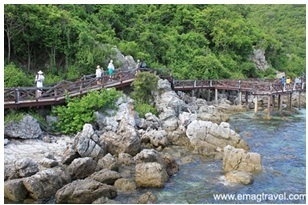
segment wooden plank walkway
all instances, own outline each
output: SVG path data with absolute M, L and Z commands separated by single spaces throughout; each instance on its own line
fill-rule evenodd
M 54 105 L 64 103 L 67 96 L 71 97 L 70 98 L 83 95 L 91 91 L 99 90 L 103 88 L 113 88 L 111 87 L 119 88 L 129 86 L 134 80 L 137 70 L 121 70 L 117 69 L 112 77 L 105 75 L 98 79 L 94 75 L 86 75 L 74 82 L 66 81 L 62 81 L 52 86 L 47 86 L 43 88 L 43 92 L 39 98 L 35 87 L 28 87 L 6 88 L 4 90 L 4 109 L 23 107 L 34 107 L 46 105 Z M 305 92 L 306 88 L 305 79 L 301 79 L 303 83 L 295 85 L 291 83 L 287 90 L 282 86 L 279 79 L 256 79 L 234 80 L 229 79 L 213 80 L 173 80 L 170 74 L 167 76 L 161 76 L 159 77 L 170 80 L 174 91 L 185 90 L 207 89 L 224 90 L 233 90 L 243 92 L 248 92 L 254 95 L 266 95 L 285 94 L 295 92 Z M 155 73 L 155 69 L 147 69 L 151 72 Z M 97 83 L 99 80 L 100 84 Z

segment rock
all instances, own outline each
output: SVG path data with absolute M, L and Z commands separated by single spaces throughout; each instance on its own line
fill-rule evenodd
M 248 152 L 243 149 L 237 149 L 229 145 L 224 148 L 223 161 L 222 166 L 224 173 L 228 173 L 227 172 L 236 170 L 239 171 L 254 172 L 258 172 L 262 170 L 261 158 L 260 154 L 252 152 Z
M 180 125 L 175 131 L 168 133 L 168 134 L 167 138 L 170 143 L 174 145 L 185 146 L 190 146 L 190 141 L 188 137 L 186 135 L 186 128 L 184 126 Z
M 167 132 L 164 130 L 152 130 L 145 132 L 143 136 L 142 135 L 142 139 L 145 139 L 145 141 L 150 141 L 150 143 L 156 147 L 163 146 L 161 147 L 166 147 L 168 145 Z
M 88 178 L 93 179 L 97 181 L 105 184 L 112 185 L 114 184 L 116 180 L 120 179 L 122 177 L 118 172 L 106 169 L 104 169 L 97 172 L 96 172 L 89 176 Z
M 15 166 L 13 165 L 5 165 L 4 168 L 4 180 L 14 179 L 19 178 L 19 175 L 17 170 Z
M 138 135 L 134 127 L 130 125 L 128 125 L 124 118 L 120 123 L 119 128 L 116 133 L 112 132 L 107 132 L 103 133 L 100 137 L 100 140 L 106 143 L 108 152 L 112 154 L 127 153 L 133 156 L 137 154 L 140 149 L 141 145 L 141 140 Z
M 161 153 L 153 149 L 144 149 L 134 157 L 134 160 L 136 164 L 141 163 L 154 162 L 161 163 L 159 164 L 164 165 L 164 162 L 163 157 Z
M 47 169 L 43 171 L 39 172 L 32 176 L 23 179 L 23 183 L 25 187 L 30 194 L 31 197 L 35 199 L 40 199 L 52 197 L 57 191 L 59 189 L 71 181 L 70 175 L 66 172 L 63 170 L 59 168 L 54 168 L 50 169 Z
M 162 165 L 156 162 L 151 162 L 147 163 L 140 163 L 136 165 L 136 172 L 135 179 L 137 186 L 144 187 L 164 187 L 164 183 L 168 180 L 168 175 L 166 171 Z
M 116 180 L 114 184 L 115 187 L 119 190 L 123 192 L 132 192 L 136 191 L 137 186 L 135 182 L 133 180 L 125 178 L 121 178 L 117 180 Z
M 5 145 L 9 144 L 10 140 L 9 140 L 5 138 L 4 141 L 4 145 Z
M 20 178 L 21 177 L 27 177 L 33 175 L 39 171 L 38 164 L 33 160 L 29 158 L 22 158 L 24 159 L 17 160 L 15 163 L 15 167 Z
M 186 134 L 189 139 L 191 144 L 194 149 L 194 152 L 200 154 L 207 156 L 213 156 L 217 155 L 219 150 L 223 150 L 224 146 L 230 145 L 241 148 L 248 149 L 249 148 L 246 142 L 240 138 L 240 136 L 234 131 L 228 128 L 227 123 L 222 123 L 218 125 L 209 121 L 204 121 L 196 120 L 187 126 Z
M 113 198 L 117 196 L 117 191 L 115 190 L 117 189 L 112 186 L 101 183 L 96 181 L 92 179 L 88 179 L 81 180 L 77 180 L 64 186 L 56 192 L 55 198 L 57 203 L 76 204 L 90 204 L 94 202 L 96 200 L 102 197 Z
M 150 192 L 145 192 L 147 193 L 142 194 L 139 198 L 137 203 L 140 204 L 153 204 L 157 201 L 157 197 Z
M 117 202 L 117 201 L 109 199 L 106 197 L 101 197 L 97 199 L 93 202 L 91 203 L 94 204 L 121 204 Z
M 49 168 L 53 167 L 58 166 L 58 162 L 56 160 L 47 158 L 43 158 L 39 163 L 43 166 Z
M 36 119 L 31 116 L 27 114 L 27 115 L 24 116 L 21 121 L 11 121 L 4 125 L 4 135 L 12 138 L 31 139 L 38 138 L 43 133 L 41 129 L 39 124 Z
M 14 180 L 9 180 L 4 182 L 4 197 L 8 199 L 16 202 L 21 201 L 25 199 L 26 199 L 28 192 L 25 187 L 23 183 L 23 179 L 12 179 Z
M 109 153 L 106 155 L 98 161 L 97 165 L 99 169 L 107 169 L 115 171 L 118 171 L 119 167 L 119 165 L 116 159 L 117 158 L 115 158 Z
M 67 147 L 63 154 L 62 159 L 62 163 L 65 164 L 69 165 L 73 160 L 80 157 L 80 156 L 75 150 L 72 145 L 68 146 Z
M 225 176 L 226 180 L 233 183 L 241 183 L 245 185 L 252 184 L 253 182 L 253 177 L 252 173 L 244 171 L 231 171 L 225 174 Z
M 163 157 L 164 162 L 166 170 L 169 176 L 172 176 L 179 172 L 179 166 L 175 160 L 171 158 L 172 157 L 168 154 L 164 154 Z
M 184 127 L 186 128 L 192 121 L 197 120 L 197 115 L 192 113 L 186 112 L 182 112 L 181 114 L 180 112 L 179 119 L 179 125 Z
M 130 154 L 124 153 L 120 153 L 118 156 L 118 162 L 120 165 L 124 165 L 128 166 L 134 164 L 134 162 L 133 158 Z
M 72 179 L 82 179 L 87 177 L 93 173 L 95 172 L 96 166 L 97 164 L 93 159 L 89 157 L 84 157 L 86 158 L 78 158 L 73 160 L 71 164 L 67 168 L 70 175 L 71 175 Z
M 104 156 L 104 155 L 106 151 L 106 147 L 104 143 L 103 142 L 99 142 L 99 138 L 97 134 L 95 133 L 91 124 L 84 124 L 82 132 L 79 132 L 75 137 L 74 143 L 76 151 L 81 157 L 90 157 L 98 159 Z

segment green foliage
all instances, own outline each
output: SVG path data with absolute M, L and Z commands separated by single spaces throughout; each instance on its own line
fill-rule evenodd
M 29 86 L 35 86 L 34 81 L 34 76 L 29 77 L 24 71 L 20 69 L 12 63 L 9 63 L 11 64 L 5 66 L 4 69 L 4 87 L 10 87 Z
M 4 116 L 4 124 L 6 124 L 11 121 L 21 121 L 24 115 L 24 113 L 13 109 L 11 109 L 7 111 Z
M 54 127 L 62 132 L 68 134 L 75 133 L 81 130 L 84 124 L 94 122 L 95 119 L 94 114 L 95 111 L 101 110 L 103 111 L 107 109 L 116 109 L 115 102 L 122 94 L 114 89 L 105 89 L 98 91 L 91 92 L 81 98 L 74 98 L 69 100 L 66 106 L 59 106 L 55 107 L 52 111 L 54 115 L 58 117 L 58 122 Z
M 146 113 L 151 113 L 155 115 L 159 114 L 158 113 L 155 107 L 151 105 L 143 103 L 135 103 L 134 106 L 136 112 L 138 112 L 139 116 L 144 118 Z
M 152 100 L 152 96 L 151 94 L 153 90 L 154 92 L 157 88 L 158 77 L 155 75 L 151 73 L 147 72 L 138 72 L 132 84 L 133 91 L 131 94 L 132 98 L 138 103 L 148 103 Z

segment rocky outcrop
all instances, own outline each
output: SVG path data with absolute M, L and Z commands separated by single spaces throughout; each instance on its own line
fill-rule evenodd
M 25 115 L 20 121 L 11 121 L 4 125 L 4 135 L 8 137 L 15 138 L 28 139 L 32 139 L 40 137 L 43 132 L 41 129 L 39 124 L 36 119 L 29 115 Z
M 166 171 L 162 165 L 156 162 L 150 162 L 146 163 L 140 163 L 136 165 L 136 172 L 135 179 L 137 186 L 144 187 L 164 187 L 165 182 L 168 180 L 168 175 Z
M 14 180 L 9 180 L 4 182 L 4 197 L 8 199 L 16 202 L 21 201 L 27 198 L 28 192 L 23 183 L 23 179 L 12 179 Z
M 219 125 L 215 123 L 208 121 L 204 121 L 196 120 L 191 123 L 187 126 L 186 134 L 189 139 L 191 144 L 194 149 L 194 152 L 200 154 L 207 156 L 213 156 L 219 152 L 222 152 L 224 147 L 228 145 L 232 145 L 232 146 L 241 148 L 248 149 L 248 146 L 246 142 L 240 138 L 240 136 L 234 131 L 229 128 L 229 123 L 223 122 Z
M 99 140 L 99 136 L 93 129 L 92 125 L 90 124 L 84 124 L 82 132 L 79 132 L 75 137 L 74 144 L 76 152 L 82 157 L 90 157 L 98 159 L 104 156 L 104 155 L 106 151 L 106 147 L 105 143 Z
M 66 185 L 57 191 L 55 196 L 56 198 L 56 202 L 59 203 L 80 204 L 90 204 L 96 200 L 102 197 L 113 198 L 117 196 L 117 191 L 115 190 L 117 189 L 112 186 L 101 183 L 96 181 L 92 179 L 88 179 L 72 181 L 73 182 Z
M 47 169 L 36 174 L 30 177 L 28 177 L 23 179 L 23 183 L 25 187 L 30 194 L 31 197 L 35 199 L 41 199 L 50 197 L 54 196 L 54 195 L 57 191 L 59 189 L 71 181 L 71 178 L 69 174 L 63 170 L 59 168 L 54 168 L 50 169 Z
M 262 171 L 262 167 L 261 158 L 260 154 L 252 152 L 247 152 L 246 150 L 242 149 L 237 149 L 229 145 L 224 148 L 224 152 L 222 166 L 224 173 L 231 171 L 238 170 L 236 171 L 256 172 Z
M 73 160 L 71 164 L 67 167 L 67 169 L 69 173 L 72 177 L 72 179 L 82 179 L 87 177 L 93 173 L 95 172 L 96 167 L 97 163 L 91 158 L 89 157 L 85 157 L 83 158 L 78 158 Z

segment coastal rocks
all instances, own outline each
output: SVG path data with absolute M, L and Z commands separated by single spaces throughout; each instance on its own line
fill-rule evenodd
M 104 169 L 97 172 L 96 172 L 89 176 L 90 179 L 93 179 L 97 181 L 105 184 L 112 185 L 114 184 L 116 180 L 120 179 L 122 177 L 118 172 L 106 169 Z
M 97 166 L 98 169 L 107 169 L 111 170 L 116 171 L 119 169 L 119 165 L 116 159 L 117 158 L 115 158 L 109 153 L 106 155 L 98 161 Z
M 225 174 L 225 176 L 226 180 L 233 183 L 241 183 L 245 185 L 252 184 L 254 179 L 252 173 L 244 171 L 231 171 Z
M 141 141 L 135 129 L 132 125 L 129 125 L 125 119 L 122 119 L 116 133 L 111 131 L 104 133 L 100 136 L 100 141 L 106 143 L 108 152 L 112 154 L 127 153 L 133 156 L 137 154 L 139 150 L 141 145 Z
M 23 183 L 23 179 L 12 179 L 14 180 L 9 180 L 4 182 L 4 197 L 11 200 L 16 202 L 21 201 L 27 198 L 28 192 L 25 187 Z
M 261 157 L 260 154 L 252 152 L 248 152 L 242 149 L 237 149 L 229 145 L 224 148 L 224 151 L 222 167 L 225 174 L 230 171 L 238 170 L 236 171 L 256 172 L 262 171 Z
M 130 179 L 125 178 L 121 178 L 117 180 L 116 180 L 114 184 L 114 185 L 117 189 L 118 190 L 124 192 L 132 192 L 136 190 L 137 186 L 135 182 L 136 181 L 134 181 Z
M 82 158 L 78 158 L 73 160 L 71 164 L 67 167 L 68 169 L 69 174 L 72 176 L 72 179 L 82 179 L 90 175 L 95 172 L 96 167 L 97 163 L 91 158 L 89 157 L 86 157 Z
M 81 157 L 90 157 L 98 159 L 105 155 L 106 150 L 106 146 L 104 142 L 100 142 L 98 134 L 94 132 L 93 128 L 91 124 L 84 124 L 82 132 L 79 132 L 75 137 L 74 143 L 76 151 Z
M 81 180 L 77 180 L 64 186 L 56 192 L 56 202 L 62 204 L 60 203 L 79 204 L 90 204 L 96 200 L 102 197 L 113 198 L 117 196 L 117 191 L 115 190 L 117 189 L 112 186 L 101 183 L 96 181 L 92 179 L 86 178 L 88 179 Z
M 71 181 L 71 178 L 68 173 L 63 170 L 59 168 L 54 168 L 52 169 L 47 169 L 36 174 L 30 177 L 25 178 L 23 179 L 23 183 L 30 195 L 33 199 L 41 199 L 51 197 L 56 193 L 58 189 L 59 189 Z
M 147 163 L 140 163 L 136 165 L 136 172 L 135 179 L 137 186 L 144 187 L 164 187 L 165 182 L 168 180 L 168 175 L 166 171 L 162 165 L 156 162 L 151 162 Z
M 240 137 L 237 133 L 229 128 L 229 124 L 224 122 L 218 125 L 209 121 L 204 121 L 196 120 L 191 123 L 187 126 L 186 134 L 189 139 L 191 144 L 194 149 L 194 152 L 207 156 L 214 156 L 223 150 L 224 147 L 230 144 L 230 145 L 246 149 L 249 149 L 247 143 L 243 140 Z
M 162 146 L 160 147 L 166 147 L 168 144 L 169 143 L 167 137 L 167 132 L 164 130 L 151 130 L 144 133 L 141 138 L 143 142 L 149 142 L 156 147 Z
M 29 115 L 25 115 L 20 121 L 11 121 L 4 125 L 4 134 L 5 136 L 13 138 L 30 139 L 38 138 L 43 133 L 41 129 L 39 124 L 36 119 Z
M 39 171 L 38 165 L 37 162 L 36 162 L 30 158 L 24 158 L 15 162 L 15 167 L 17 172 L 20 178 L 21 177 L 27 177 L 33 175 Z

